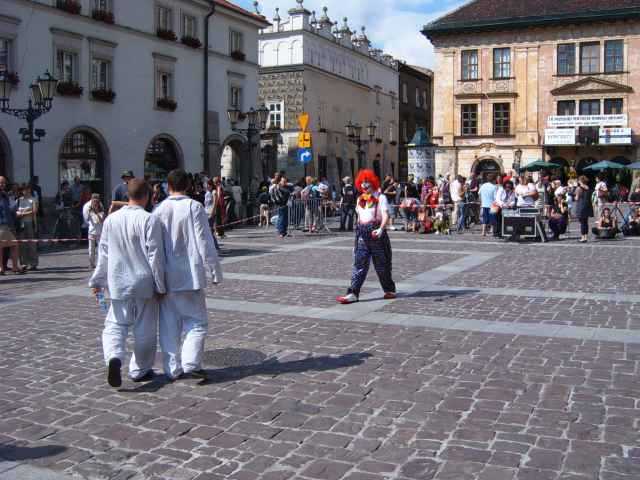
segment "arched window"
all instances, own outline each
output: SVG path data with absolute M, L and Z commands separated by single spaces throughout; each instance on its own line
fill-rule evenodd
M 87 186 L 92 193 L 97 193 L 104 194 L 104 166 L 103 153 L 97 140 L 90 132 L 84 131 L 76 131 L 64 137 L 59 157 L 59 177 L 60 183 L 67 180 L 71 185 L 76 177 L 79 178 L 82 184 Z
M 179 160 L 176 148 L 172 141 L 166 138 L 160 137 L 156 137 L 149 145 L 146 152 L 145 161 L 145 167 L 144 174 L 148 181 L 153 182 L 161 182 L 166 180 L 167 176 L 170 171 L 179 167 Z
M 478 161 L 474 170 L 474 174 L 477 176 L 481 174 L 483 181 L 486 180 L 486 177 L 491 174 L 495 176 L 499 175 L 501 172 L 501 168 L 497 161 L 490 159 L 485 159 Z

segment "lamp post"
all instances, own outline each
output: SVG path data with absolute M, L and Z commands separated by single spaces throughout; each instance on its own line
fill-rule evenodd
M 0 111 L 4 113 L 26 121 L 27 123 L 27 128 L 22 128 L 18 131 L 22 136 L 22 140 L 29 144 L 29 181 L 33 178 L 34 172 L 34 144 L 40 141 L 46 134 L 45 130 L 34 128 L 35 121 L 40 117 L 50 111 L 52 107 L 53 96 L 57 86 L 58 82 L 47 70 L 42 77 L 38 77 L 35 83 L 30 86 L 31 92 L 31 98 L 29 99 L 27 108 L 21 109 L 10 108 L 10 99 L 12 86 L 7 75 L 0 72 Z
M 228 109 L 227 114 L 231 125 L 231 129 L 235 132 L 245 134 L 248 140 L 248 149 L 249 161 L 252 162 L 253 137 L 266 128 L 266 124 L 269 114 L 269 110 L 264 104 L 257 108 L 257 110 L 252 107 L 248 112 L 242 112 L 236 108 Z M 247 122 L 247 128 L 239 128 L 238 124 L 243 122 L 246 118 Z
M 350 121 L 345 127 L 345 131 L 348 141 L 357 147 L 358 169 L 363 168 L 363 158 L 365 153 L 362 149 L 362 146 L 373 142 L 377 129 L 376 125 L 372 122 L 366 127 L 367 131 L 368 140 L 362 138 L 362 126 L 356 123 L 356 125 Z
M 520 173 L 521 163 L 521 161 L 523 153 L 521 149 L 517 149 L 514 153 L 514 162 L 512 166 L 512 169 L 518 174 Z

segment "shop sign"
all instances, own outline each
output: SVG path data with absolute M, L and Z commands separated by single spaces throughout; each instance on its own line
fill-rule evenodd
M 631 128 L 599 128 L 599 144 L 612 145 L 630 145 L 632 142 L 632 135 Z
M 552 129 L 545 129 L 545 145 L 576 145 L 576 128 L 554 128 Z
M 628 116 L 625 114 L 617 114 L 615 115 L 580 115 L 558 116 L 549 116 L 547 123 L 549 127 L 580 127 L 599 126 L 622 127 L 626 127 L 628 123 Z

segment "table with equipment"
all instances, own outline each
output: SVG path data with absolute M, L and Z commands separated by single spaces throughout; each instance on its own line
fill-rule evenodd
M 502 237 L 511 240 L 515 240 L 519 239 L 528 240 L 537 240 L 538 238 L 543 242 L 547 242 L 548 240 L 544 223 L 544 218 L 541 209 L 533 208 L 520 208 L 511 210 L 503 210 L 502 215 Z

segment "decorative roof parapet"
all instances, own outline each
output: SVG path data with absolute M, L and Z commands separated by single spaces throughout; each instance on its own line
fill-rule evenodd
M 305 14 L 307 15 L 311 14 L 303 5 L 304 0 L 296 0 L 298 6 L 289 10 L 289 15 L 301 14 Z

